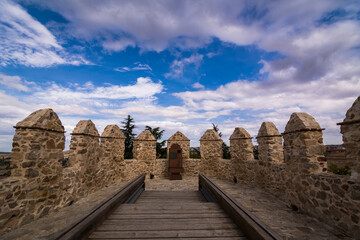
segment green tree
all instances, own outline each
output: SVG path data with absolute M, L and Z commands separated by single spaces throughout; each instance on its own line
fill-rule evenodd
M 166 158 L 167 153 L 167 149 L 164 147 L 166 141 L 164 140 L 160 142 L 157 140 L 160 140 L 162 137 L 165 130 L 160 130 L 160 127 L 153 128 L 149 126 L 146 126 L 145 129 L 150 131 L 153 135 L 157 141 L 156 146 L 156 152 L 157 158 Z
M 222 146 L 223 154 L 223 158 L 226 159 L 230 159 L 230 150 L 228 145 L 227 147 L 227 144 L 223 142 Z M 222 137 L 222 133 L 219 130 L 218 126 L 213 123 L 212 122 L 213 128 L 217 133 L 218 133 L 220 137 Z
M 129 115 L 125 118 L 123 122 L 120 122 L 123 124 L 123 128 L 121 129 L 124 134 L 125 138 L 125 149 L 124 158 L 127 159 L 132 159 L 133 157 L 133 141 L 136 135 L 136 134 L 133 133 L 134 127 L 135 129 L 134 119 Z

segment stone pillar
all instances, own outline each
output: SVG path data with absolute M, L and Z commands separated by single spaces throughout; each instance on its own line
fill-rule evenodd
M 119 180 L 120 174 L 120 162 L 124 160 L 125 142 L 125 138 L 120 128 L 116 125 L 109 125 L 105 127 L 104 131 L 101 136 L 101 142 L 100 146 L 101 152 L 101 157 L 100 162 L 98 166 L 98 175 L 103 177 L 102 178 L 103 185 L 109 183 Z
M 133 152 L 134 159 L 145 162 L 148 169 L 143 173 L 153 173 L 155 169 L 154 170 L 156 159 L 156 140 L 155 138 L 149 130 L 144 130 L 143 132 L 138 135 L 136 139 L 134 139 Z
M 218 163 L 220 159 L 222 159 L 223 154 L 222 147 L 223 142 L 221 138 L 218 133 L 214 130 L 212 129 L 208 129 L 203 135 L 200 139 L 201 166 L 200 169 L 201 172 L 210 176 L 217 176 L 218 172 Z
M 183 159 L 188 159 L 190 155 L 190 140 L 184 135 L 180 132 L 178 131 L 170 137 L 167 142 L 167 156 L 169 156 L 169 150 L 172 144 L 177 144 L 181 147 L 182 151 L 182 155 Z
M 62 176 L 62 168 L 63 152 L 65 143 L 64 128 L 57 114 L 51 109 L 41 109 L 33 113 L 20 122 L 15 125 L 16 130 L 13 140 L 11 159 L 11 177 L 4 180 L 9 182 L 9 191 L 4 199 L 2 191 L 6 185 L 4 181 L 0 193 L 0 197 L 3 201 L 0 205 L 0 222 L 1 228 L 5 226 L 14 227 L 24 224 L 43 216 L 59 204 L 59 197 L 61 193 L 59 186 Z M 15 186 L 17 182 L 19 185 Z
M 99 183 L 97 181 L 96 171 L 99 160 L 100 153 L 99 148 L 99 134 L 94 124 L 91 120 L 80 120 L 73 131 L 70 144 L 69 161 L 71 167 L 78 170 L 77 178 L 80 185 L 78 189 L 73 189 L 76 197 L 80 197 L 85 196 L 89 193 L 94 191 Z
M 273 162 L 279 163 L 284 162 L 283 150 L 282 141 L 282 137 L 273 122 L 263 122 L 259 130 L 257 138 L 258 146 L 258 157 L 260 161 L 264 161 Z
M 288 168 L 297 173 L 323 172 L 323 163 L 318 162 L 318 158 L 323 158 L 325 149 L 323 144 L 322 131 L 323 130 L 313 117 L 306 113 L 293 113 L 285 128 L 285 132 L 283 133 L 284 141 L 284 160 Z
M 350 109 L 349 108 L 346 114 L 346 117 L 342 123 L 338 123 L 338 125 L 341 125 L 341 132 L 343 135 L 343 145 L 345 148 L 346 154 L 346 158 L 352 165 L 351 167 L 352 175 L 360 181 L 360 96 L 355 101 Z
M 230 151 L 231 159 L 238 162 L 245 161 L 254 160 L 254 147 L 252 142 L 252 138 L 248 132 L 243 128 L 237 128 L 236 127 L 233 133 L 230 137 Z

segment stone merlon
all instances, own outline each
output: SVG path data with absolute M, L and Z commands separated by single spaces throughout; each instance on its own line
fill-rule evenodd
M 113 125 L 107 125 L 104 130 L 101 136 L 103 138 L 112 138 L 121 139 L 125 139 L 125 137 L 123 133 L 120 128 L 116 125 L 115 124 Z
M 58 116 L 52 109 L 48 108 L 49 109 L 41 109 L 37 111 L 34 112 L 24 119 L 16 124 L 15 128 L 25 128 L 40 129 L 58 132 L 64 132 L 64 128 L 61 121 Z
M 217 141 L 221 140 L 222 141 L 221 137 L 219 135 L 216 131 L 212 129 L 208 129 L 203 135 L 200 139 L 200 141 Z
M 300 131 L 320 131 L 324 130 L 324 129 L 320 127 L 319 123 L 310 115 L 306 113 L 302 112 L 297 112 L 292 114 L 285 128 L 285 132 L 283 134 Z
M 179 131 L 178 131 L 172 135 L 168 140 L 169 141 L 190 141 L 184 134 Z
M 99 137 L 99 134 L 97 129 L 96 128 L 94 123 L 90 120 L 80 120 L 76 126 L 72 133 L 72 135 L 86 135 L 90 136 Z
M 252 138 L 248 132 L 243 128 L 236 127 L 234 131 L 230 137 L 230 140 L 239 139 L 250 139 Z
M 257 138 L 264 137 L 270 137 L 281 136 L 277 128 L 274 123 L 270 122 L 263 122 L 258 132 Z
M 136 138 L 135 141 L 156 141 L 156 140 L 152 133 L 148 130 L 145 130 L 139 134 Z
M 346 117 L 342 123 L 338 123 L 337 125 L 343 125 L 355 123 L 359 123 L 360 121 L 360 95 L 355 101 L 351 107 L 350 107 L 346 113 Z

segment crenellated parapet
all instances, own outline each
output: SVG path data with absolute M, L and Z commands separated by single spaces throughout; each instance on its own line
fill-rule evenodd
M 173 144 L 177 144 L 181 147 L 182 151 L 182 155 L 183 159 L 188 159 L 190 156 L 190 141 L 184 134 L 179 131 L 178 131 L 175 133 L 168 139 L 167 144 L 167 156 L 169 156 L 169 150 Z
M 360 181 L 360 97 L 358 97 L 353 104 L 346 113 L 346 117 L 342 123 L 337 124 L 341 126 L 340 129 L 343 136 L 343 145 L 345 149 L 346 154 L 346 158 L 348 162 L 352 164 L 351 169 L 352 167 L 352 175 L 357 177 Z
M 270 122 L 263 122 L 260 128 L 257 136 L 258 148 L 258 159 L 261 161 L 274 162 L 279 163 L 284 162 L 283 150 L 282 141 L 282 137 L 275 125 L 274 123 Z
M 85 195 L 93 191 L 96 187 L 97 182 L 96 179 L 96 167 L 100 160 L 99 135 L 94 123 L 90 120 L 80 120 L 71 134 L 71 138 L 69 154 L 69 162 L 71 167 L 78 171 L 77 175 L 80 186 L 74 189 L 74 196 L 80 196 Z
M 135 140 L 134 138 L 133 149 L 133 153 L 134 159 L 145 163 L 147 167 L 147 169 L 143 169 L 144 173 L 153 173 L 155 169 L 156 155 L 156 140 L 152 133 L 148 130 L 145 130 L 139 134 Z
M 218 133 L 214 130 L 212 129 L 208 129 L 203 135 L 200 139 L 200 143 L 201 163 L 201 167 L 200 167 L 202 172 L 211 176 L 216 176 L 218 171 L 218 167 L 217 163 L 220 158 L 221 160 L 223 155 L 222 146 L 223 142 L 221 138 Z
M 99 140 L 100 136 L 96 128 L 94 123 L 90 120 L 80 120 L 71 134 L 70 151 L 69 158 L 70 166 L 74 166 L 78 167 L 82 171 L 86 171 L 90 164 L 96 162 L 97 155 L 99 147 Z
M 104 130 L 104 131 L 101 136 L 101 142 L 100 146 L 102 151 L 102 156 L 111 159 L 111 161 L 115 162 L 124 160 L 125 142 L 125 137 L 123 133 L 120 128 L 116 125 L 112 125 L 107 125 Z
M 309 173 L 322 172 L 324 166 L 317 160 L 324 157 L 325 148 L 323 142 L 322 131 L 324 130 L 313 117 L 306 113 L 301 112 L 299 113 L 293 113 L 285 128 L 285 132 L 282 134 L 284 138 L 284 160 L 288 167 L 293 171 L 300 173 Z
M 125 137 L 123 133 L 119 127 L 115 125 L 107 125 L 104 130 L 101 136 L 100 151 L 101 156 L 100 157 L 100 161 L 97 166 L 98 168 L 97 173 L 99 176 L 99 178 L 102 178 L 100 182 L 105 183 L 115 182 L 119 178 L 120 174 L 120 163 L 124 160 L 125 142 Z
M 249 161 L 254 160 L 254 156 L 253 152 L 254 148 L 252 141 L 252 138 L 248 132 L 243 128 L 236 127 L 234 131 L 230 137 L 230 151 L 231 159 L 234 161 Z
M 15 227 L 29 222 L 45 215 L 55 207 L 60 204 L 61 194 L 59 187 L 62 176 L 62 168 L 63 152 L 65 144 L 64 128 L 57 114 L 51 109 L 42 109 L 33 113 L 23 120 L 17 123 L 15 127 L 15 134 L 13 140 L 13 146 L 11 156 L 11 177 L 1 180 L 0 189 L 0 228 Z
M 45 176 L 52 177 L 57 177 L 62 170 L 61 163 L 63 156 L 63 152 L 65 144 L 64 128 L 57 114 L 51 109 L 41 109 L 31 114 L 23 120 L 17 123 L 15 127 L 16 131 L 13 140 L 13 145 L 11 157 L 12 171 L 11 175 L 22 177 L 28 179 L 41 178 Z

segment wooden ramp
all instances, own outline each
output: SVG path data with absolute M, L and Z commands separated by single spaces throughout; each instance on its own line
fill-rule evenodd
M 207 202 L 199 191 L 144 191 L 134 204 L 122 204 L 117 207 L 89 237 L 89 239 L 174 239 L 172 238 L 183 239 L 247 239 L 243 233 L 227 214 L 215 203 Z

